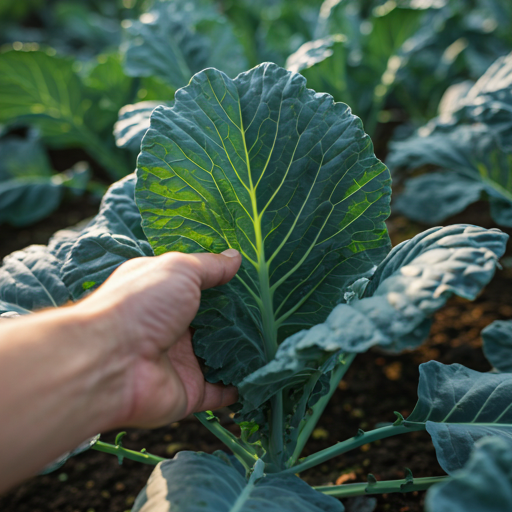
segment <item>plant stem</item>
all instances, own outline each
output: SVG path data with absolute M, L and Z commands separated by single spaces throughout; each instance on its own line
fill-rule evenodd
M 296 465 L 284 470 L 285 473 L 297 473 L 318 465 L 332 458 L 371 442 L 401 434 L 425 429 L 425 424 L 419 423 L 407 427 L 402 425 L 396 426 L 392 425 L 380 428 L 367 432 L 362 433 L 314 454 L 303 459 Z
M 451 477 L 448 476 L 433 477 L 415 478 L 411 481 L 406 479 L 399 480 L 381 481 L 373 483 L 364 483 L 346 484 L 335 486 L 322 486 L 314 487 L 314 489 L 324 494 L 338 498 L 345 498 L 371 494 L 402 493 L 425 490 L 437 483 L 445 481 Z
M 283 398 L 282 389 L 271 398 L 271 419 L 270 442 L 270 454 L 273 461 L 277 467 L 282 467 L 283 451 L 284 451 L 283 444 L 284 429 L 283 426 Z
M 255 449 L 235 436 L 221 425 L 217 418 L 211 418 L 205 411 L 200 413 L 196 413 L 195 415 L 203 425 L 227 446 L 248 471 L 254 464 L 259 457 Z
M 115 455 L 121 460 L 124 458 L 151 465 L 156 465 L 160 462 L 168 459 L 163 458 L 143 452 L 139 452 L 127 449 L 120 445 L 114 445 L 100 441 L 98 441 L 90 448 L 95 450 Z
M 293 465 L 300 455 L 324 410 L 338 386 L 354 359 L 356 355 L 355 353 L 351 354 L 343 354 L 343 358 L 338 365 L 333 371 L 331 376 L 329 392 L 318 400 L 318 401 L 312 408 L 312 414 L 307 417 L 298 438 L 296 447 L 290 460 Z

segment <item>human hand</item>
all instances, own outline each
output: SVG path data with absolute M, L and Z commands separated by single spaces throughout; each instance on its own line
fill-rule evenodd
M 132 426 L 152 428 L 180 419 L 191 413 L 230 405 L 237 400 L 236 388 L 206 382 L 192 348 L 190 325 L 198 310 L 202 290 L 226 283 L 234 277 L 241 263 L 241 255 L 232 249 L 220 255 L 204 253 L 198 254 L 167 253 L 158 257 L 133 259 L 120 266 L 98 290 L 73 307 L 97 326 L 102 339 L 108 334 L 109 354 L 105 363 L 116 366 L 118 375 L 117 395 L 112 401 L 116 405 L 109 428 Z

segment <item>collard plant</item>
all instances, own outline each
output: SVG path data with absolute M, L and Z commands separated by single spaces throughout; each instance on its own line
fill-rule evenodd
M 394 204 L 395 210 L 414 220 L 429 224 L 434 224 L 462 211 L 469 205 L 481 198 L 489 200 L 491 216 L 497 224 L 508 227 L 512 227 L 512 53 L 498 59 L 475 84 L 464 82 L 453 86 L 446 92 L 440 105 L 440 115 L 407 139 L 392 143 L 387 163 L 397 177 L 418 174 L 405 180 L 405 189 Z M 435 205 L 431 198 L 436 197 Z
M 511 444 L 512 379 L 509 373 L 479 373 L 459 365 L 447 366 L 433 361 L 420 367 L 419 402 L 408 419 L 398 414 L 395 422 L 355 436 L 302 459 L 301 454 L 327 403 L 357 355 L 375 346 L 394 352 L 419 346 L 428 334 L 432 316 L 453 294 L 473 300 L 493 275 L 508 238 L 503 232 L 465 225 L 431 229 L 391 250 L 385 222 L 389 214 L 390 178 L 387 168 L 374 156 L 372 142 L 348 106 L 309 89 L 303 77 L 272 64 L 263 64 L 232 79 L 212 67 L 195 75 L 187 86 L 177 91 L 173 105 L 155 108 L 138 157 L 137 173 L 114 185 L 105 196 L 99 215 L 84 229 L 57 233 L 47 247 L 33 246 L 7 257 L 0 272 L 0 313 L 9 316 L 77 299 L 102 282 L 125 259 L 171 251 L 196 252 L 238 249 L 243 257 L 241 269 L 231 283 L 203 293 L 202 304 L 194 323 L 194 350 L 206 362 L 208 381 L 237 385 L 240 395 L 235 417 L 242 433 L 239 438 L 226 429 L 209 410 L 197 415 L 202 424 L 226 444 L 233 455 L 182 452 L 170 460 L 123 448 L 120 436 L 112 446 L 94 438 L 78 450 L 88 447 L 158 466 L 134 504 L 133 512 L 165 506 L 181 511 L 343 511 L 343 505 L 336 498 L 378 493 L 405 492 L 426 489 L 442 480 L 444 487 L 431 497 L 431 510 L 465 484 L 463 466 L 475 467 L 475 457 L 489 457 L 488 469 L 502 462 L 493 458 L 498 451 L 485 440 L 472 456 L 473 443 L 490 435 L 498 446 Z M 370 474 L 366 483 L 311 488 L 296 475 L 366 443 L 418 430 L 430 432 L 441 466 L 450 476 L 377 482 Z M 505 472 L 509 459 L 499 467 Z

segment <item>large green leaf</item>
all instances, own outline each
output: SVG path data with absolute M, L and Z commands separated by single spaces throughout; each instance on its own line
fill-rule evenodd
M 222 458 L 212 455 L 185 451 L 177 454 L 173 459 L 159 464 L 151 475 L 146 486 L 135 500 L 132 512 L 156 512 L 160 510 L 171 510 L 175 512 L 240 512 L 244 511 L 263 512 L 343 512 L 344 508 L 341 502 L 316 491 L 296 476 L 288 475 L 264 475 L 262 461 L 258 462 L 248 482 L 242 475 L 228 460 L 226 456 Z
M 71 300 L 76 300 L 105 281 L 116 268 L 128 259 L 144 256 L 152 256 L 153 252 L 140 227 L 141 217 L 134 200 L 135 176 L 131 175 L 112 186 L 104 196 L 98 215 L 87 224 L 57 232 L 50 240 L 48 246 L 32 246 L 20 251 L 15 252 L 4 259 L 3 265 L 0 269 L 0 301 L 4 301 L 4 305 L 0 305 L 0 312 L 26 310 L 35 310 L 47 307 L 57 307 Z
M 512 449 L 512 374 L 508 373 L 493 374 L 476 372 L 458 364 L 444 365 L 435 361 L 420 365 L 420 380 L 418 390 L 418 402 L 414 410 L 404 423 L 405 426 L 423 423 L 431 436 L 435 447 L 438 460 L 443 469 L 450 474 L 462 467 L 470 457 L 475 441 L 488 435 L 500 437 L 507 443 L 508 449 Z
M 512 453 L 508 444 L 499 438 L 486 438 L 476 443 L 476 447 L 464 468 L 454 474 L 453 478 L 447 481 L 436 485 L 428 491 L 426 499 L 426 511 L 431 512 L 501 512 L 512 510 Z
M 376 270 L 372 278 L 360 278 L 345 295 L 348 304 L 341 304 L 335 307 L 325 322 L 299 332 L 288 338 L 280 345 L 273 360 L 245 378 L 238 386 L 244 402 L 243 415 L 256 409 L 281 389 L 298 390 L 318 373 L 322 374 L 332 369 L 335 355 L 340 352 L 363 352 L 377 344 L 396 351 L 414 347 L 423 342 L 429 332 L 432 315 L 454 294 L 473 300 L 494 274 L 498 259 L 504 252 L 508 236 L 499 231 L 461 225 L 455 225 L 444 228 L 433 228 L 394 248 Z
M 488 197 L 491 204 L 491 214 L 497 223 L 506 226 L 512 226 L 512 107 L 512 54 L 497 60 L 471 89 L 464 88 L 465 94 L 461 95 L 448 91 L 443 101 L 440 116 L 434 119 L 409 138 L 392 144 L 388 164 L 395 174 L 415 172 L 429 165 L 443 171 L 411 178 L 407 181 L 404 192 L 395 203 L 396 210 L 415 220 L 427 223 L 436 223 L 461 210 L 484 194 Z M 435 209 L 431 199 L 436 196 Z
M 56 56 L 40 51 L 8 51 L 0 54 L 0 123 L 16 123 L 37 126 L 46 142 L 55 147 L 76 146 L 84 148 L 115 177 L 121 177 L 127 174 L 123 155 L 116 150 L 112 140 L 106 140 L 97 134 L 97 129 L 105 126 L 105 122 L 102 118 L 106 111 L 99 111 L 95 106 L 101 99 L 101 93 L 86 86 L 74 71 L 74 60 Z M 110 113 L 111 119 L 110 124 L 115 123 L 116 111 Z
M 143 218 L 143 228 L 156 254 L 174 250 L 186 252 L 219 252 L 230 247 L 240 250 L 244 258 L 238 277 L 225 286 L 203 293 L 202 307 L 195 321 L 195 349 L 211 369 L 208 378 L 237 384 L 246 376 L 272 359 L 279 344 L 290 334 L 324 321 L 333 306 L 342 300 L 346 287 L 381 261 L 390 247 L 384 221 L 389 212 L 389 176 L 387 170 L 374 155 L 371 141 L 345 104 L 333 103 L 332 97 L 307 89 L 304 78 L 272 64 L 263 64 L 232 80 L 213 68 L 194 75 L 190 85 L 177 92 L 173 108 L 157 107 L 151 116 L 151 126 L 144 138 L 138 162 L 136 199 Z

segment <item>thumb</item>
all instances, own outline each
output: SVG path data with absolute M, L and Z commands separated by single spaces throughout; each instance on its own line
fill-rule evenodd
M 230 281 L 236 274 L 240 267 L 242 260 L 240 253 L 235 249 L 229 249 L 220 254 L 204 253 L 199 253 L 189 254 L 190 257 L 196 260 L 199 265 L 200 286 L 202 290 L 221 285 Z

